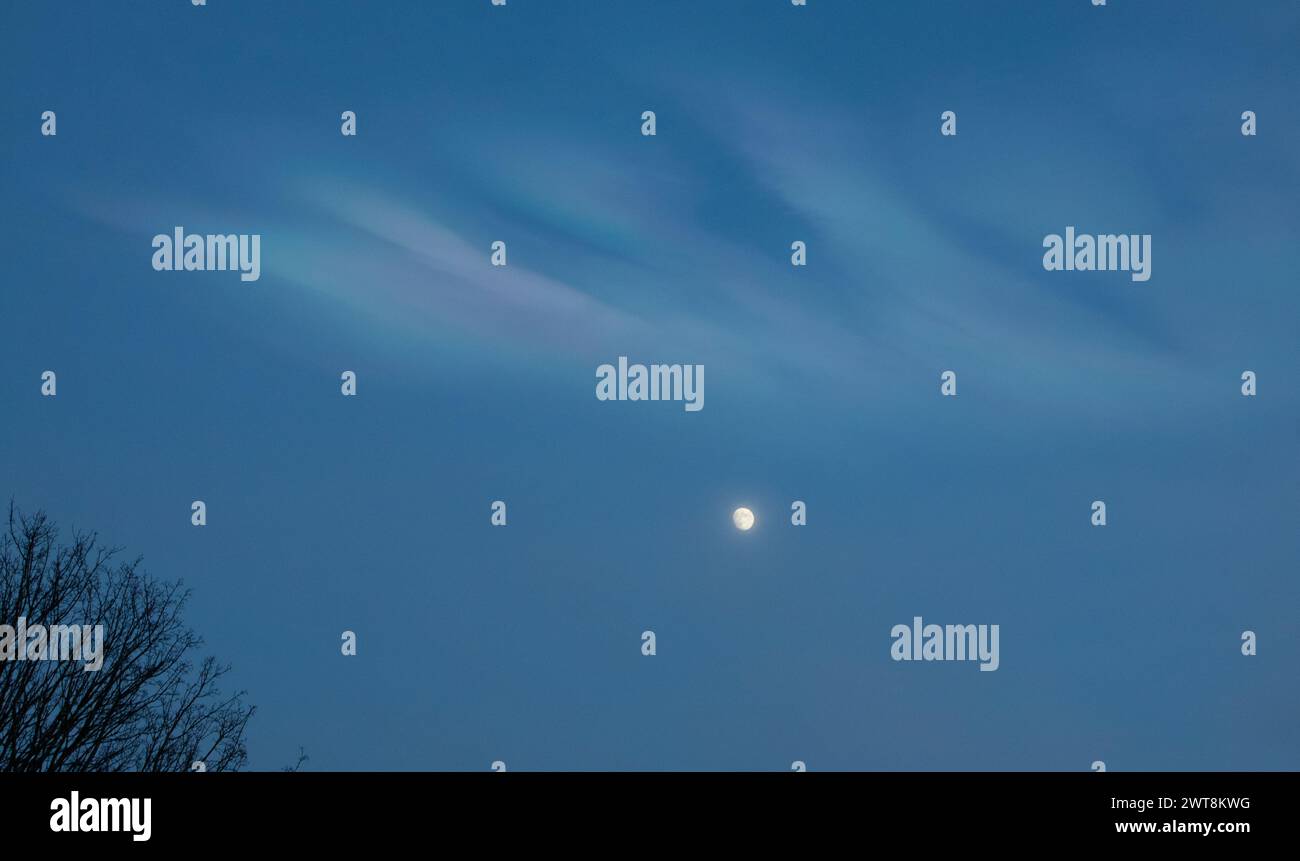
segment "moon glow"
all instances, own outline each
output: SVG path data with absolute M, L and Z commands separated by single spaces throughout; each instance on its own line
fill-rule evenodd
M 753 513 L 749 508 L 742 507 L 736 509 L 733 513 L 733 522 L 736 528 L 742 531 L 747 531 L 752 528 L 755 522 L 755 518 Z

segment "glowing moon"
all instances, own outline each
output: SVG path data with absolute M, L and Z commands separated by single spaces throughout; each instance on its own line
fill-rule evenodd
M 755 518 L 753 513 L 749 508 L 742 507 L 736 509 L 733 513 L 733 522 L 736 527 L 743 531 L 747 531 L 752 528 L 755 522 Z

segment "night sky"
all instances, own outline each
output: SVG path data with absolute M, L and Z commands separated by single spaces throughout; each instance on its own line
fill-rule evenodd
M 1300 769 L 1300 410 L 1295 259 L 1300 218 L 1300 7 L 1294 2 L 896 2 L 749 0 L 334 2 L 227 0 L 87 4 L 22 1 L 0 10 L 0 255 L 0 495 L 71 528 L 93 529 L 158 578 L 182 578 L 194 591 L 186 616 L 258 709 L 249 727 L 249 768 L 275 770 L 307 750 L 309 770 L 643 769 L 871 770 L 1175 770 Z M 1044 270 L 1042 239 L 1065 230 L 1152 235 L 1152 277 Z M 261 274 L 153 271 L 151 238 L 174 230 L 261 234 Z M 891 661 L 890 629 L 918 615 L 931 624 L 999 624 L 1001 663 Z M 596 368 L 618 361 L 704 365 L 706 404 L 597 401 Z M 741 504 L 758 517 L 748 533 L 731 526 Z M 508 503 L 508 526 L 489 524 L 494 499 Z M 58 372 L 58 396 L 41 397 L 44 370 Z M 489 264 L 495 240 L 508 243 L 508 267 Z M 958 374 L 958 396 L 940 395 L 942 371 Z M 206 501 L 208 525 L 191 526 L 191 501 Z M 790 525 L 792 501 L 807 502 L 807 526 Z M 1090 525 L 1092 501 L 1107 502 L 1107 526 Z M 357 372 L 358 395 L 341 396 L 342 371 Z M 790 265 L 793 241 L 807 242 L 807 267 Z M 358 655 L 340 654 L 342 631 L 357 632 Z M 39 134 L 44 110 L 57 112 L 57 136 Z M 357 113 L 357 136 L 339 134 L 344 110 Z M 939 134 L 945 110 L 958 114 L 957 136 Z M 1241 655 L 1244 630 L 1258 633 L 1258 655 Z M 1257 373 L 1258 395 L 1241 396 L 1244 370 Z M 657 135 L 640 134 L 644 110 L 656 112 Z M 1257 113 L 1258 134 L 1240 134 L 1245 110 Z M 641 655 L 644 630 L 656 632 L 657 655 Z

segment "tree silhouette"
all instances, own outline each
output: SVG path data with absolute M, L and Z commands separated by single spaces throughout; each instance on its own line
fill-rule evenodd
M 73 535 L 69 544 L 59 544 L 58 531 L 42 511 L 26 517 L 10 503 L 7 529 L 0 538 L 0 625 L 15 626 L 20 616 L 30 625 L 103 625 L 103 667 L 87 672 L 85 662 L 66 660 L 16 660 L 14 651 L 0 649 L 0 771 L 191 771 L 197 761 L 208 772 L 238 770 L 247 761 L 244 732 L 255 708 L 242 702 L 244 691 L 225 696 L 217 685 L 229 669 L 209 656 L 194 664 L 202 640 L 182 621 L 181 612 L 190 593 L 179 582 L 157 581 L 139 569 L 140 561 L 117 561 L 118 549 L 99 546 L 95 533 Z

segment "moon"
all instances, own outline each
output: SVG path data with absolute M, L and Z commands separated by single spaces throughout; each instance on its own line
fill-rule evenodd
M 747 531 L 751 529 L 755 522 L 755 517 L 753 513 L 750 509 L 743 507 L 739 507 L 733 513 L 733 522 L 736 528 L 742 531 Z

